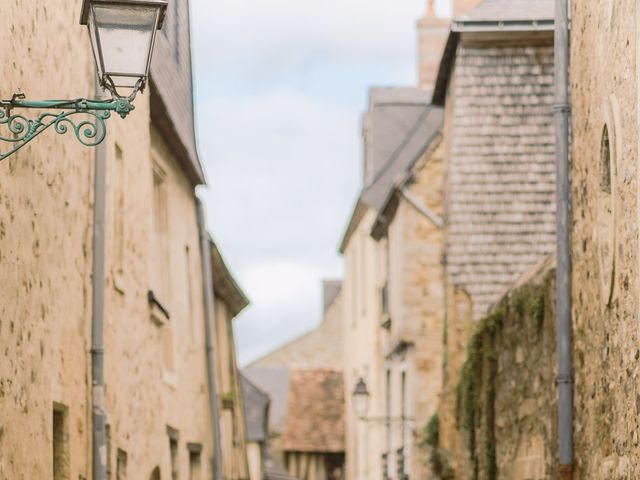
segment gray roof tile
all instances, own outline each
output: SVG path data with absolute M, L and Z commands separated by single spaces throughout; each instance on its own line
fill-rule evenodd
M 486 0 L 474 9 L 463 15 L 458 16 L 453 20 L 470 21 L 488 21 L 553 20 L 554 16 L 554 0 Z
M 191 182 L 195 185 L 205 183 L 205 175 L 198 156 L 194 122 L 194 111 L 190 27 L 190 9 L 188 0 L 172 0 L 169 5 L 163 29 L 158 34 L 151 69 L 151 111 L 152 119 L 176 154 Z
M 269 395 L 261 390 L 255 385 L 245 376 L 241 374 L 240 380 L 243 397 L 247 432 L 247 441 L 252 442 L 266 442 L 268 438 L 268 415 L 270 400 Z

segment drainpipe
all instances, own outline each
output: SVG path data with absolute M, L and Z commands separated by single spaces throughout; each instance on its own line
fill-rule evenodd
M 571 345 L 571 235 L 570 174 L 569 139 L 569 122 L 570 108 L 568 91 L 569 59 L 569 51 L 568 0 L 556 0 L 555 27 L 555 103 L 554 107 L 556 142 L 557 193 L 557 258 L 556 281 L 556 327 L 558 372 L 557 385 L 558 391 L 559 479 L 571 479 L 573 475 L 573 388 Z
M 91 349 L 92 401 L 92 480 L 106 480 L 107 449 L 106 444 L 104 383 L 104 303 L 105 281 L 105 242 L 106 206 L 106 153 L 107 144 L 104 142 L 95 148 L 94 165 L 94 198 L 92 256 L 92 316 Z M 101 89 L 96 81 L 96 93 L 99 98 L 102 94 Z
M 212 424 L 212 431 L 214 443 L 214 480 L 222 480 L 222 457 L 220 443 L 220 427 L 217 390 L 215 377 L 216 373 L 215 344 L 214 338 L 215 334 L 214 326 L 215 322 L 213 279 L 210 238 L 206 230 L 205 223 L 204 207 L 200 199 L 196 197 L 196 209 L 201 248 L 201 255 L 205 309 L 205 334 L 209 397 L 209 405 Z

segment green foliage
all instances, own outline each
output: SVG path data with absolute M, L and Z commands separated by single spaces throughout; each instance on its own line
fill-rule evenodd
M 498 353 L 495 349 L 496 342 L 502 332 L 504 325 L 508 321 L 514 324 L 521 324 L 527 321 L 534 321 L 539 331 L 544 322 L 546 298 L 544 285 L 527 285 L 519 289 L 500 303 L 494 310 L 477 325 L 467 347 L 467 357 L 462 368 L 460 383 L 456 386 L 456 421 L 459 428 L 463 427 L 468 433 L 468 448 L 473 471 L 471 477 L 475 480 L 479 479 L 478 441 L 482 441 L 485 453 L 483 477 L 489 480 L 497 479 L 496 443 L 495 434 L 495 405 L 496 395 L 495 386 L 498 367 Z M 478 428 L 484 422 L 485 430 L 484 438 L 477 439 Z
M 430 464 L 432 471 L 437 478 L 445 480 L 453 479 L 455 477 L 454 472 L 449 462 L 446 452 L 439 447 L 440 425 L 439 416 L 435 413 L 424 428 L 424 435 L 420 446 L 430 448 Z
M 437 447 L 439 444 L 439 429 L 440 423 L 438 414 L 434 414 L 431 418 L 427 424 L 425 428 L 425 434 L 424 443 L 429 446 L 433 447 Z

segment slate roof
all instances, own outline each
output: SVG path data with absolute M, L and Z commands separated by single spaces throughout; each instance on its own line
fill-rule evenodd
M 451 95 L 451 129 L 450 156 L 447 167 L 447 234 L 446 249 L 448 269 L 455 285 L 464 289 L 472 296 L 475 320 L 482 318 L 505 290 L 523 273 L 555 250 L 555 145 L 552 108 L 554 97 L 554 61 L 552 39 L 547 44 L 491 46 L 462 45 L 457 53 Z
M 190 8 L 188 0 L 172 0 L 169 5 L 163 28 L 156 36 L 156 43 L 150 72 L 151 82 L 151 92 L 150 103 L 152 120 L 175 154 L 192 184 L 197 185 L 205 183 L 205 175 L 198 156 L 194 120 L 194 111 L 190 27 Z
M 285 367 L 248 367 L 242 370 L 242 374 L 261 390 L 267 394 L 270 398 L 269 419 L 268 423 L 270 432 L 281 432 L 283 426 L 286 413 L 289 391 L 289 369 Z
M 268 439 L 268 414 L 270 402 L 269 396 L 254 384 L 244 375 L 240 374 L 240 382 L 243 396 L 246 428 L 247 441 L 265 443 Z
M 475 8 L 463 15 L 458 16 L 453 19 L 450 33 L 443 54 L 438 72 L 432 99 L 434 105 L 443 106 L 461 34 L 467 33 L 482 34 L 490 34 L 516 32 L 530 32 L 530 34 L 553 31 L 555 12 L 555 0 L 486 0 Z
M 414 164 L 426 150 L 431 142 L 441 131 L 443 114 L 441 109 L 429 104 L 430 93 L 414 87 L 400 88 L 372 88 L 370 92 L 369 110 L 364 116 L 364 147 L 365 178 L 363 187 L 339 248 L 340 252 L 344 252 L 352 234 L 369 207 L 379 212 L 395 187 L 395 181 Z
M 528 21 L 553 20 L 555 11 L 555 0 L 486 0 L 475 8 L 463 15 L 457 16 L 453 22 L 491 22 Z
M 281 441 L 283 451 L 300 452 L 337 453 L 345 452 L 344 396 L 344 387 L 343 376 L 341 372 L 332 370 L 292 370 L 288 404 L 289 413 L 286 420 Z

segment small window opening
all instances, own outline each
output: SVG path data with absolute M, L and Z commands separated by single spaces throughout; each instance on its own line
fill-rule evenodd
M 127 480 L 127 454 L 124 450 L 118 449 L 117 453 L 116 476 L 116 480 Z
M 178 454 L 179 456 L 178 447 L 179 435 L 178 431 L 171 427 L 167 427 L 167 434 L 169 437 L 170 457 L 171 465 L 171 480 L 178 480 L 179 476 L 179 461 Z
M 124 218 L 125 210 L 125 166 L 123 152 L 120 146 L 116 144 L 115 148 L 116 152 L 115 158 L 114 187 L 114 215 L 113 219 L 114 245 L 114 263 L 116 288 L 122 291 L 122 277 L 124 272 L 125 256 L 125 222 Z
M 111 450 L 112 444 L 112 438 L 111 427 L 108 423 L 105 427 L 106 445 L 107 452 L 106 475 L 108 480 L 112 480 L 112 448 Z
M 600 164 L 600 187 L 603 192 L 611 194 L 611 155 L 609 135 L 607 126 L 605 126 L 602 134 Z
M 189 455 L 190 475 L 189 480 L 201 480 L 202 476 L 201 471 L 201 446 L 196 444 L 189 444 L 188 447 L 189 451 Z
M 53 410 L 53 480 L 70 480 L 69 449 L 68 426 L 68 409 L 61 405 L 55 404 Z

